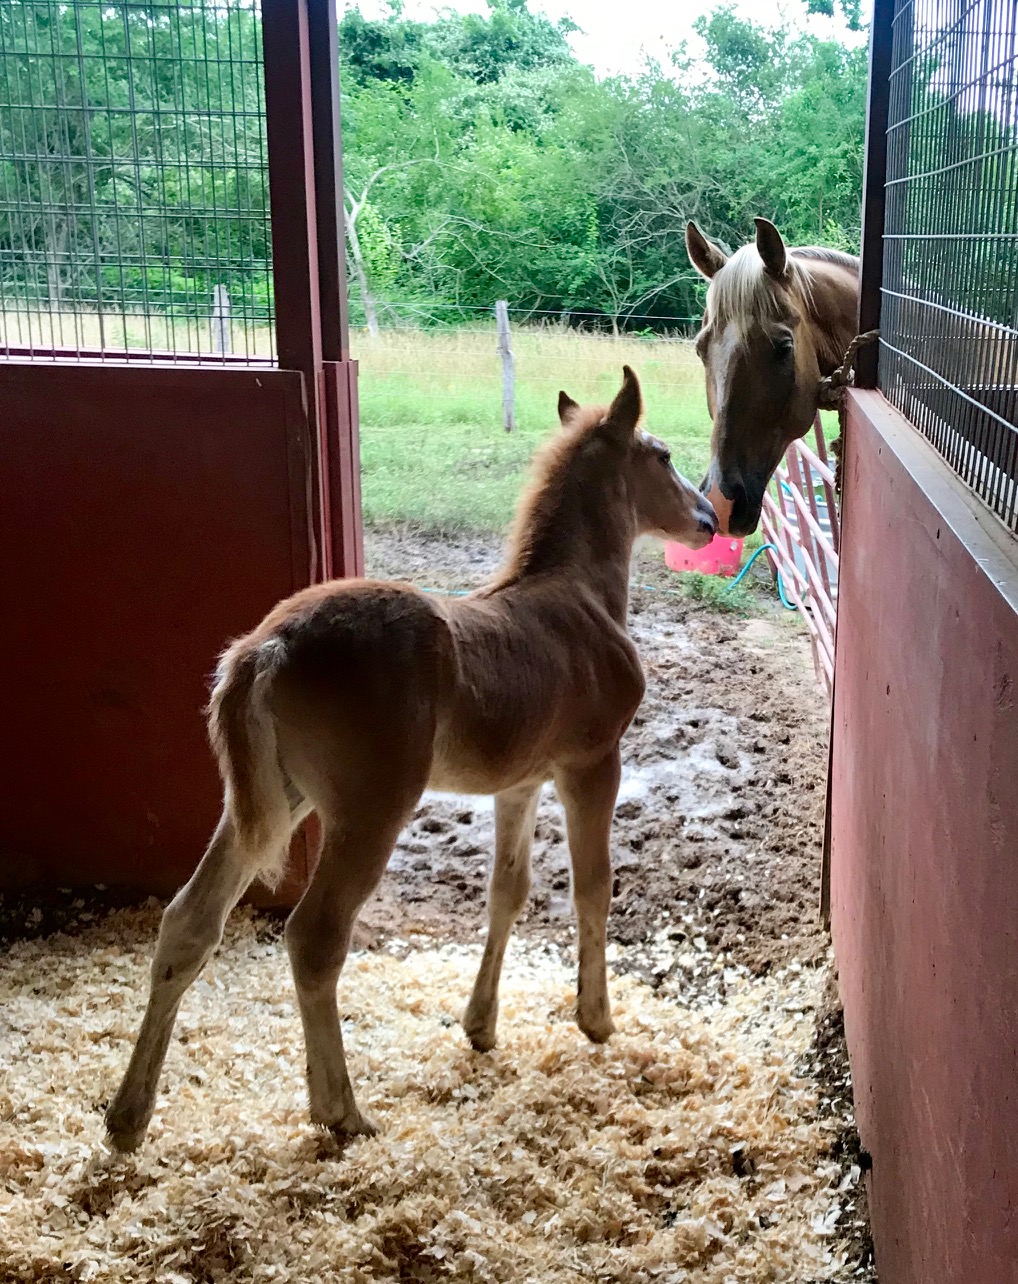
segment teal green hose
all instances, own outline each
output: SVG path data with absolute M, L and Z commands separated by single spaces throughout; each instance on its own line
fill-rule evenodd
M 780 551 L 774 543 L 765 543 L 757 548 L 733 580 L 726 591 L 730 591 L 736 587 L 750 569 L 757 558 L 763 553 L 769 550 L 779 553 Z M 784 607 L 790 610 L 797 610 L 796 606 L 789 601 L 785 592 L 780 570 L 776 570 L 776 580 L 779 597 Z
M 766 543 L 758 547 L 724 591 L 730 592 L 740 583 L 760 555 L 769 550 L 781 552 L 774 543 Z M 786 609 L 794 611 L 798 608 L 788 600 L 780 571 L 776 572 L 777 591 L 782 604 Z M 419 586 L 421 592 L 451 596 L 468 596 L 469 590 L 451 590 Z M 676 596 L 685 596 L 681 591 L 662 588 L 646 584 L 636 583 L 632 586 L 642 590 Z

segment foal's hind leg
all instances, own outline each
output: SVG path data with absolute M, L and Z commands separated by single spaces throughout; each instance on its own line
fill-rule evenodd
M 167 906 L 162 919 L 151 974 L 149 1001 L 126 1075 L 105 1117 L 110 1141 L 118 1151 L 134 1150 L 143 1138 L 153 1112 L 158 1081 L 181 999 L 220 942 L 228 914 L 258 872 L 264 853 L 256 859 L 237 845 L 232 824 L 225 812 L 195 873 Z
M 358 1110 L 345 1060 L 336 993 L 339 974 L 346 958 L 357 913 L 376 887 L 384 871 L 400 829 L 409 818 L 424 786 L 424 777 L 414 795 L 381 810 L 377 800 L 350 805 L 351 820 L 322 816 L 324 835 L 321 855 L 314 877 L 286 924 L 285 936 L 295 982 L 305 1038 L 311 1121 L 341 1136 L 372 1135 L 378 1130 L 372 1121 Z
M 573 893 L 579 931 L 579 964 L 577 1021 L 582 1031 L 594 1042 L 605 1042 L 613 1031 L 607 988 L 605 952 L 607 919 L 611 897 L 610 830 L 621 772 L 619 752 L 617 746 L 607 757 L 591 767 L 565 769 L 555 774 L 556 785 L 566 812 L 569 847 L 573 871 Z
M 512 927 L 525 905 L 530 885 L 530 855 L 541 785 L 528 784 L 500 793 L 495 799 L 496 839 L 494 863 L 488 897 L 489 931 L 481 964 L 463 1022 L 464 1030 L 476 1051 L 488 1051 L 495 1045 L 499 982 L 505 950 Z

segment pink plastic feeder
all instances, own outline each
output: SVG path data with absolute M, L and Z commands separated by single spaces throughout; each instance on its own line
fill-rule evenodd
M 691 550 L 680 544 L 670 541 L 665 543 L 665 563 L 673 571 L 697 571 L 704 574 L 728 576 L 734 576 L 738 571 L 742 557 L 743 539 L 717 534 L 710 544 L 699 550 Z

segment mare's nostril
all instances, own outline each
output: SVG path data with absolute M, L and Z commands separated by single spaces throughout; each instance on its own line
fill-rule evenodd
M 699 521 L 700 530 L 704 533 L 713 536 L 717 534 L 718 524 L 716 518 L 711 518 L 701 517 Z

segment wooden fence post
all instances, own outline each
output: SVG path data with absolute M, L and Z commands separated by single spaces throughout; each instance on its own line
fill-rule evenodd
M 514 361 L 511 347 L 508 311 L 508 304 L 506 300 L 498 300 L 495 306 L 498 340 L 498 352 L 502 360 L 503 414 L 503 425 L 506 432 L 512 432 L 515 426 L 514 409 Z
M 228 354 L 232 352 L 232 344 L 230 299 L 226 287 L 222 285 L 215 285 L 213 293 L 213 304 L 211 318 L 211 339 L 213 352 L 217 354 Z

